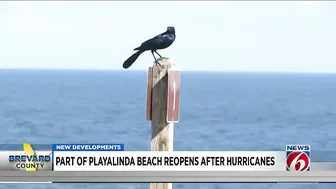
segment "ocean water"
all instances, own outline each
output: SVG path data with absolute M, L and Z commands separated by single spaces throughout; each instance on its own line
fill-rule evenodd
M 336 75 L 320 74 L 249 73 L 191 72 L 182 72 L 181 97 L 181 113 L 180 121 L 175 127 L 174 150 L 284 150 L 286 144 L 295 143 L 305 143 L 310 144 L 312 149 L 336 151 Z M 150 150 L 150 122 L 145 120 L 146 83 L 147 73 L 138 71 L 75 71 L 53 70 L 0 70 L 0 144 L 14 144 L 26 142 L 37 143 L 125 143 L 125 150 Z M 217 189 L 221 188 L 240 189 L 250 189 L 254 188 L 263 189 L 334 189 L 336 184 L 208 184 L 174 184 L 173 189 Z M 1 184 L 0 188 L 12 189 L 21 188 L 28 189 L 32 188 L 63 189 L 83 189 L 87 188 L 104 189 L 110 188 L 123 189 L 148 189 L 150 184 L 28 184 L 24 185 L 12 184 Z

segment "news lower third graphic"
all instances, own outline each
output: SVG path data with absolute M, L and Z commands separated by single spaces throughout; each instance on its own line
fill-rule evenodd
M 286 159 L 287 171 L 310 171 L 310 145 L 286 145 Z
M 86 183 L 101 182 L 120 183 L 135 182 L 140 183 L 167 182 L 171 183 L 210 182 L 236 183 L 249 182 L 263 182 L 267 183 L 288 182 L 304 183 L 309 182 L 336 182 L 336 151 L 311 151 L 311 146 L 304 144 L 288 144 L 282 151 L 177 151 L 167 152 L 143 151 L 125 151 L 124 144 L 25 144 L 0 144 L 0 182 L 37 182 Z
M 31 172 L 42 171 L 135 171 L 145 170 L 160 171 L 180 170 L 183 171 L 202 170 L 243 171 L 297 171 L 336 170 L 336 152 L 314 151 L 314 158 L 311 157 L 311 145 L 286 145 L 286 150 L 282 151 L 212 151 L 208 152 L 204 151 L 183 151 L 163 152 L 139 151 L 124 151 L 124 144 L 33 144 L 25 143 L 18 145 L 0 145 L 0 170 L 7 171 L 27 171 Z

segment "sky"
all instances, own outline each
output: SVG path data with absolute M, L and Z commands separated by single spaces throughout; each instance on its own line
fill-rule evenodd
M 166 49 L 157 51 L 162 55 L 169 58 L 182 70 L 225 71 L 320 72 L 336 72 L 336 2 L 328 1 L 238 1 L 234 2 L 226 1 L 144 1 L 35 1 L 0 1 L 0 68 L 31 68 L 54 69 L 122 69 L 123 62 L 134 53 L 133 49 L 139 46 L 144 41 L 166 31 L 167 26 L 174 26 L 176 31 L 176 39 L 172 46 Z M 130 69 L 135 70 L 145 70 L 152 65 L 154 60 L 150 52 L 144 52 Z

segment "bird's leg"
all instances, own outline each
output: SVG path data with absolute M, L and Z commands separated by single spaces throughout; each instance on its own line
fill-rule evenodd
M 156 52 L 152 50 L 151 52 L 155 60 L 156 65 L 161 65 L 157 60 L 153 52 Z
M 161 59 L 163 57 L 156 51 L 154 51 L 156 54 L 160 56 Z
M 156 51 L 153 51 L 160 56 L 160 59 L 167 59 L 169 58 L 163 57 Z

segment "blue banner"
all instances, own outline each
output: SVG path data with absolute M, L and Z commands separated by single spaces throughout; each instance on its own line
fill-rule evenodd
M 52 147 L 52 151 L 124 151 L 124 144 L 53 144 Z

